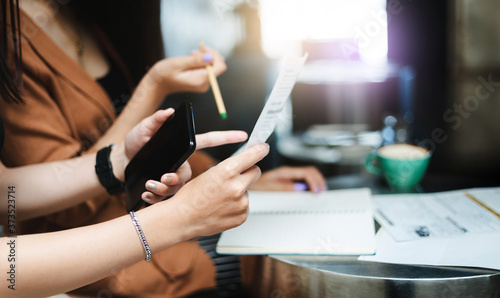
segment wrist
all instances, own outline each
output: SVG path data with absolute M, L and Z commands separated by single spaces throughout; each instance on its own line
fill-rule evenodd
M 111 163 L 113 168 L 113 173 L 116 178 L 122 182 L 124 182 L 125 178 L 125 174 L 124 174 L 126 166 L 128 165 L 129 161 L 125 153 L 125 147 L 123 143 L 120 143 L 115 145 L 111 151 L 110 156 Z
M 171 94 L 169 86 L 165 79 L 166 76 L 164 75 L 166 67 L 160 61 L 154 64 L 148 71 L 141 82 L 141 84 L 144 83 L 142 87 L 146 88 L 146 92 L 150 92 L 159 96 L 163 98 Z
M 96 158 L 95 171 L 100 183 L 106 190 L 109 194 L 114 195 L 120 193 L 124 191 L 124 186 L 123 182 L 116 178 L 113 167 L 111 157 L 111 153 L 114 145 L 109 145 L 97 151 Z
M 168 86 L 164 79 L 161 75 L 161 66 L 160 68 L 157 62 L 154 66 L 149 69 L 145 75 L 144 75 L 134 91 L 130 100 L 126 107 L 136 106 L 145 106 L 152 107 L 156 110 L 160 105 L 164 98 L 171 93 Z
M 192 196 L 197 195 L 190 192 L 186 192 L 181 189 L 180 191 L 176 193 L 173 197 L 166 201 L 171 205 L 169 210 L 182 210 L 182 212 L 172 212 L 172 219 L 176 222 L 179 227 L 179 232 L 178 236 L 184 241 L 195 238 L 203 234 L 203 228 L 204 230 L 203 221 L 200 215 L 200 206 L 196 205 L 195 201 L 191 200 Z
M 183 221 L 182 216 L 178 210 L 170 200 L 168 200 L 155 204 L 154 208 L 145 208 L 136 212 L 137 217 L 138 217 L 145 235 L 146 235 L 150 248 L 153 254 L 161 251 L 178 243 L 191 239 L 186 232 L 186 228 Z M 168 237 L 164 236 L 168 233 Z

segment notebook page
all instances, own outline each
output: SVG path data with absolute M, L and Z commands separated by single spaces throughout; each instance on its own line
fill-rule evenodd
M 310 192 L 301 192 L 249 191 L 250 209 L 250 213 L 263 212 L 289 212 L 312 213 L 320 211 L 330 211 L 353 210 L 370 208 L 371 204 L 366 204 L 359 198 L 368 198 L 369 203 L 370 189 L 356 189 L 354 190 L 342 190 L 328 191 L 317 194 Z
M 250 211 L 247 221 L 240 226 L 222 233 L 216 252 L 232 254 L 300 254 L 323 255 L 342 255 L 373 254 L 375 250 L 374 226 L 370 198 L 370 191 L 366 189 L 330 191 L 318 195 L 308 192 L 249 192 L 250 204 Z

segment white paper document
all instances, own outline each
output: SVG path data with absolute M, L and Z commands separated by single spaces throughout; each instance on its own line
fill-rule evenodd
M 445 266 L 478 267 L 500 270 L 500 233 L 498 232 L 479 234 L 468 234 L 453 238 L 432 238 L 403 242 L 396 242 L 387 231 L 386 229 L 382 228 L 377 232 L 377 251 L 375 255 L 371 256 L 361 256 L 358 260 L 388 263 Z
M 426 238 L 443 238 L 456 237 L 469 234 L 500 232 L 500 188 L 489 188 L 485 189 L 473 189 L 425 194 L 411 194 L 379 195 L 373 196 L 374 214 L 376 219 L 396 241 L 408 241 Z
M 261 192 L 249 191 L 250 209 L 247 221 L 240 226 L 227 231 L 223 232 L 215 250 L 222 254 L 299 254 L 322 255 L 350 255 L 371 254 L 375 253 L 375 242 L 374 225 L 369 188 L 349 190 L 326 191 L 320 194 L 316 194 L 309 192 Z
M 285 104 L 291 93 L 300 72 L 308 56 L 306 53 L 304 57 L 293 57 L 289 56 L 285 57 L 284 63 L 277 80 L 267 101 L 259 117 L 247 143 L 246 148 L 248 148 L 259 143 L 266 142 L 269 137 L 273 132 L 278 122 L 281 113 Z

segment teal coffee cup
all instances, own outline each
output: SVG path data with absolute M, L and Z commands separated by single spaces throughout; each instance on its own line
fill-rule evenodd
M 408 144 L 390 144 L 380 148 L 375 152 L 369 153 L 365 161 L 365 167 L 368 172 L 377 175 L 383 175 L 391 188 L 398 191 L 412 191 L 420 181 L 424 175 L 428 165 L 431 153 L 425 148 Z

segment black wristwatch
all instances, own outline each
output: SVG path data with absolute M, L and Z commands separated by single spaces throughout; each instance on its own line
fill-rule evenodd
M 109 194 L 113 195 L 118 194 L 124 191 L 124 183 L 117 179 L 114 175 L 110 158 L 110 153 L 114 143 L 98 151 L 96 157 L 96 161 L 95 170 L 99 180 L 102 186 L 106 189 Z

